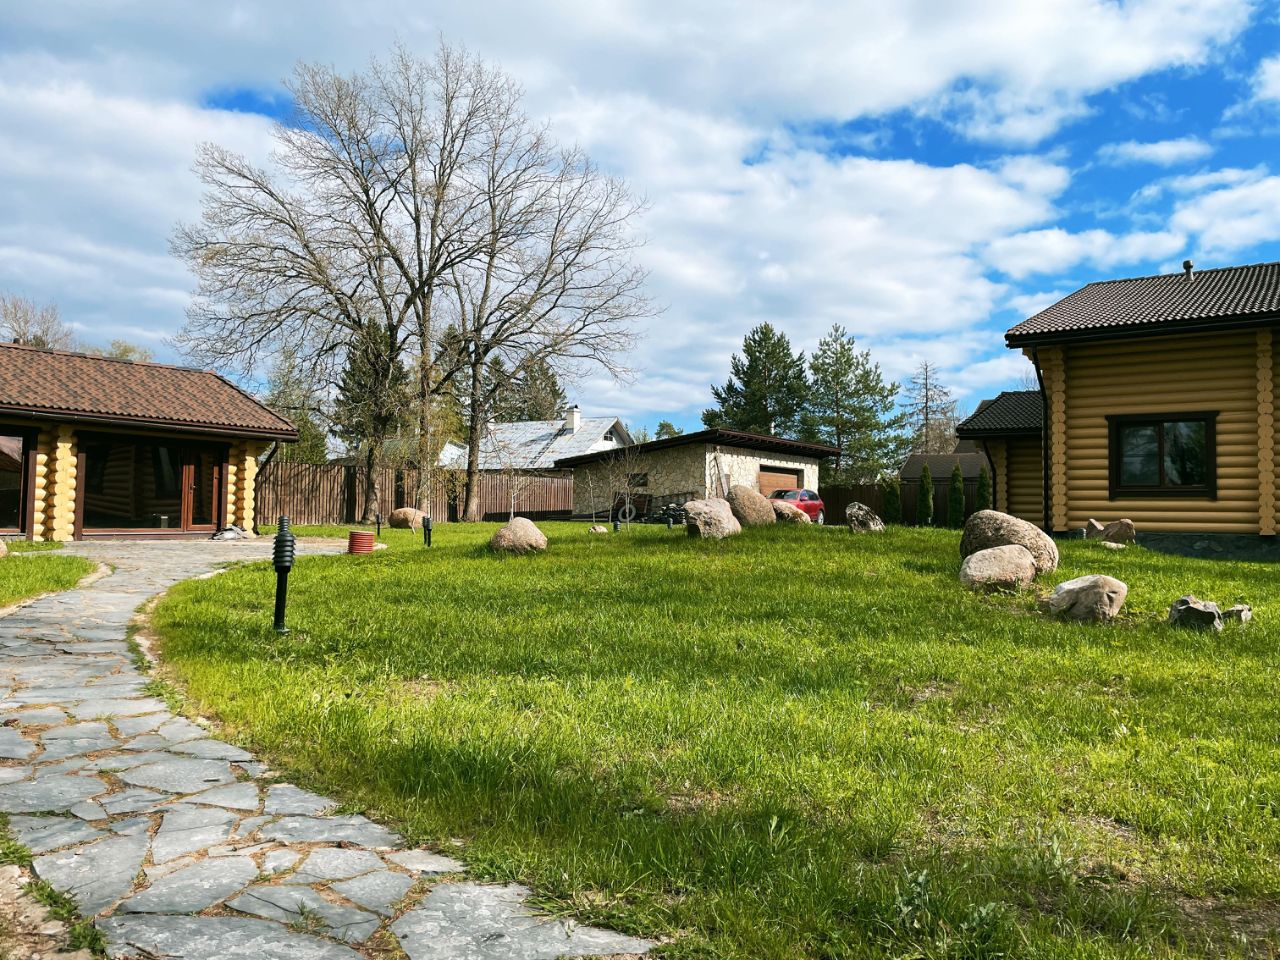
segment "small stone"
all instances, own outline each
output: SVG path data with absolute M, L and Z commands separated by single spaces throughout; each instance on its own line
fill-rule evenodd
M 1104 531 L 1104 525 L 1095 519 L 1090 518 L 1087 522 L 1083 531 L 1085 539 L 1100 539 Z
M 327 848 L 320 848 L 312 851 L 290 880 L 295 883 L 321 883 L 332 880 L 346 879 L 376 870 L 384 869 L 385 865 L 377 855 L 369 851 Z
M 465 865 L 452 858 L 416 849 L 392 852 L 385 855 L 385 859 L 418 875 L 433 875 L 465 872 Z
M 1098 543 L 1102 548 L 1114 551 L 1124 550 L 1128 546 L 1124 543 L 1103 540 Z
M 1230 607 L 1221 613 L 1225 622 L 1235 622 L 1241 624 L 1248 624 L 1253 618 L 1251 605 L 1247 604 L 1238 604 Z
M 1209 601 L 1202 601 L 1191 595 L 1185 595 L 1172 604 L 1168 617 L 1168 623 L 1172 626 L 1220 632 L 1223 628 L 1223 617 L 1216 603 Z
M 243 889 L 257 876 L 257 867 L 249 857 L 228 857 L 198 862 L 157 880 L 149 887 L 124 902 L 119 909 L 124 912 L 143 913 L 198 913 L 218 903 Z
M 609 529 L 605 526 L 600 524 L 594 524 L 589 527 L 587 532 L 594 535 L 607 534 L 609 533 Z
M 1088 575 L 1073 579 L 1057 585 L 1052 593 L 1041 605 L 1053 615 L 1067 619 L 1085 622 L 1107 622 L 1117 615 L 1127 596 L 1127 585 L 1117 579 L 1102 575 Z
M 268 788 L 263 810 L 268 814 L 315 815 L 337 807 L 336 801 L 301 789 L 290 784 L 277 784 Z
M 1136 527 L 1132 520 L 1126 519 L 1120 519 L 1107 524 L 1103 529 L 1101 536 L 1105 541 L 1116 543 L 1132 543 L 1136 541 Z
M 181 717 L 170 720 L 157 728 L 157 734 L 174 744 L 185 741 L 207 737 L 207 731 L 202 727 Z
M 267 853 L 263 859 L 263 873 L 268 876 L 273 876 L 290 869 L 301 859 L 301 854 L 293 850 L 282 848 Z

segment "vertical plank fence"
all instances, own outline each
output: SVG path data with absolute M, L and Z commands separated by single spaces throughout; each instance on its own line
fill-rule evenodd
M 256 483 L 256 512 L 260 522 L 267 523 L 284 514 L 294 523 L 310 525 L 339 525 L 359 522 L 364 507 L 366 492 L 364 473 L 359 467 L 337 464 L 283 463 L 272 461 L 259 471 Z M 534 519 L 568 518 L 572 510 L 572 477 L 514 477 L 516 514 Z M 378 510 L 385 518 L 396 508 L 414 505 L 418 476 L 417 470 L 385 468 L 378 471 Z M 495 474 L 481 474 L 479 479 L 482 510 L 486 520 L 506 520 L 511 508 L 512 478 Z M 461 490 L 437 477 L 430 500 L 430 515 L 438 522 L 458 521 L 463 507 Z

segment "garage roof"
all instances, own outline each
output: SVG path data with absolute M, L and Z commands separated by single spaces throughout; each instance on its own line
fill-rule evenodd
M 294 426 L 225 378 L 213 372 L 177 366 L 132 361 L 11 344 L 0 344 L 0 413 L 53 420 L 161 427 L 227 435 L 296 440 L 298 435 Z
M 738 447 L 822 459 L 839 453 L 836 447 L 719 428 L 713 428 L 682 435 L 584 455 L 562 458 L 556 461 L 556 467 L 570 467 L 612 457 L 624 452 L 628 455 L 641 454 L 674 447 L 703 444 Z

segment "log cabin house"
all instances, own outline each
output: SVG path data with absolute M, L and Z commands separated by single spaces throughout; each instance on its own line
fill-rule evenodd
M 296 428 L 227 380 L 213 372 L 0 343 L 0 536 L 50 542 L 101 537 L 206 537 L 230 524 L 252 531 L 254 523 L 254 487 L 259 457 L 270 443 L 297 440 Z
M 1276 535 L 1276 327 L 1280 325 L 1280 262 L 1198 271 L 1187 260 L 1181 273 L 1091 283 L 1007 331 L 1006 344 L 1031 359 L 1043 390 L 1006 393 L 980 406 L 957 430 L 984 447 L 992 461 L 996 506 L 1059 534 L 1080 530 L 1089 519 L 1131 518 L 1142 532 Z

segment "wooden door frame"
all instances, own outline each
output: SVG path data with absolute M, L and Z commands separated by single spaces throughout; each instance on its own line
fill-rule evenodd
M 210 533 L 221 530 L 226 516 L 219 516 L 219 504 L 225 502 L 224 478 L 226 474 L 229 448 L 223 449 L 211 444 L 192 444 L 180 446 L 182 465 L 180 520 L 182 533 Z M 195 525 L 192 521 L 195 504 L 196 469 L 195 456 L 207 452 L 214 460 L 214 476 L 212 496 L 212 523 Z

